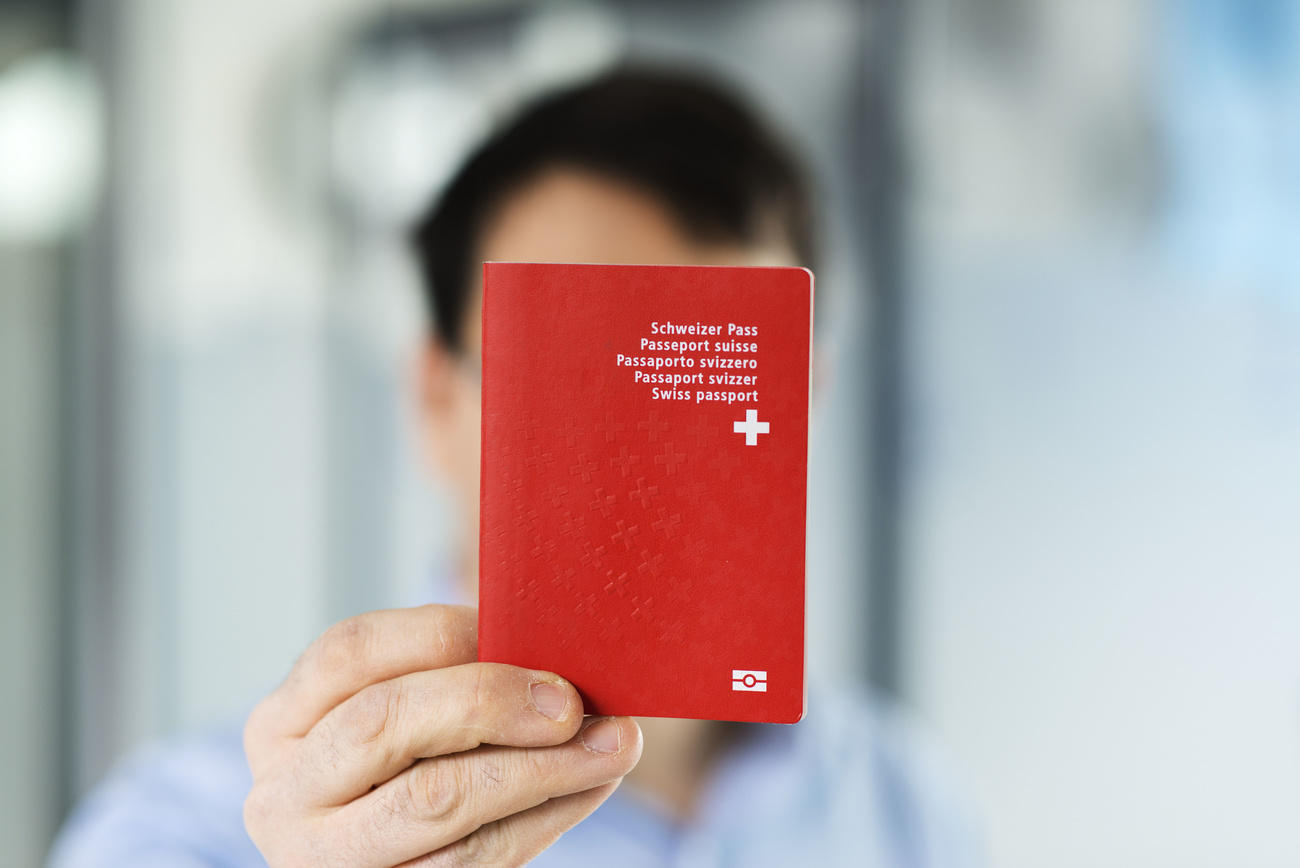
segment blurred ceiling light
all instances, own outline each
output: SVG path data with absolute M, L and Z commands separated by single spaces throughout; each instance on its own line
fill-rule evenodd
M 624 49 L 624 27 L 616 16 L 607 8 L 584 2 L 567 2 L 536 6 L 533 14 L 523 21 L 517 37 L 516 62 L 520 80 L 528 90 L 541 90 L 589 75 L 615 61 Z
M 43 52 L 18 61 L 0 76 L 0 239 L 21 244 L 51 242 L 67 237 L 88 214 L 98 188 L 103 163 L 101 103 L 94 78 L 84 64 L 67 54 Z
M 441 187 L 470 143 L 485 131 L 488 113 L 474 94 L 456 86 L 427 52 L 409 48 L 384 56 L 368 55 L 357 61 L 343 81 L 332 110 L 331 163 L 337 189 L 362 223 L 389 228 L 407 225 Z

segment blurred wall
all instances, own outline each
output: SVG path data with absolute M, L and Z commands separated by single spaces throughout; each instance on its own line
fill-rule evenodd
M 916 166 L 909 501 L 906 541 L 908 693 L 962 767 L 986 817 L 993 860 L 1000 866 L 1292 866 L 1300 863 L 1300 261 L 1276 233 L 1300 219 L 1299 9 L 1294 3 L 928 2 L 913 20 L 909 111 Z
M 85 66 L 68 51 L 73 21 L 63 5 L 12 1 L 0 5 L 0 688 L 0 838 L 4 865 L 37 865 L 62 813 L 65 763 L 60 762 L 70 728 L 60 711 L 67 686 L 62 676 L 66 660 L 61 618 L 65 597 L 60 577 L 68 556 L 60 547 L 64 499 L 65 409 L 60 399 L 67 379 L 68 346 L 60 337 L 75 327 L 69 305 L 73 271 L 69 240 L 84 223 L 94 197 L 99 153 L 98 92 Z
M 44 838 L 52 832 L 58 810 L 58 776 L 48 760 L 58 751 L 58 650 L 55 644 L 59 610 L 58 585 L 48 578 L 56 574 L 55 503 L 58 485 L 55 471 L 58 363 L 53 350 L 58 318 L 57 266 L 46 257 L 20 257 L 0 243 L 0 408 L 0 572 L 0 680 L 6 696 L 0 724 L 0 835 L 17 865 L 35 864 L 41 856 Z
M 321 333 L 329 260 L 323 240 L 279 213 L 258 173 L 258 137 L 269 80 L 309 15 L 328 16 L 345 4 L 278 3 L 253 10 L 233 4 L 132 1 L 115 4 L 100 30 L 116 129 L 108 218 L 112 226 L 111 246 L 90 281 L 113 286 L 120 332 L 115 422 L 118 428 L 115 564 L 103 581 L 109 606 L 82 614 L 81 629 L 101 636 L 86 643 L 90 687 L 82 693 L 78 789 L 97 778 L 117 755 L 144 740 L 238 712 L 259 686 L 272 684 L 327 617 L 320 534 L 323 490 Z

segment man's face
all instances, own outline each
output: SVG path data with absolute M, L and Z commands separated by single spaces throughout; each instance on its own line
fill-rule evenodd
M 775 232 L 772 242 L 747 244 L 701 242 L 686 236 L 665 207 L 650 195 L 625 184 L 585 170 L 559 167 L 546 171 L 511 195 L 484 229 L 474 260 L 649 264 L 752 265 L 795 265 L 794 254 Z M 475 268 L 475 287 L 463 328 L 464 356 L 452 357 L 439 345 L 431 344 L 425 354 L 421 400 L 424 441 L 442 480 L 452 488 L 462 519 L 461 549 L 467 561 L 462 568 L 470 580 L 477 575 L 476 553 L 480 441 L 479 364 L 481 345 L 481 272 Z

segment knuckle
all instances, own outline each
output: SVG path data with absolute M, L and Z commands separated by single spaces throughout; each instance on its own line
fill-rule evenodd
M 245 723 L 242 733 L 242 742 L 245 754 L 250 766 L 251 771 L 256 775 L 260 764 L 259 760 L 262 754 L 261 747 L 264 742 L 263 730 L 266 729 L 262 719 L 266 716 L 265 705 L 265 700 L 254 707 Z
M 339 707 L 339 724 L 345 733 L 347 740 L 360 745 L 370 745 L 381 740 L 384 734 L 396 726 L 403 714 L 407 700 L 407 692 L 398 680 L 367 686 Z
M 502 823 L 498 821 L 482 827 L 474 833 L 411 864 L 420 868 L 464 868 L 481 865 L 512 866 L 523 865 L 527 861 L 514 852 L 515 845 L 502 828 Z
M 455 818 L 464 802 L 466 791 L 460 763 L 425 763 L 415 768 L 407 775 L 402 797 L 404 804 L 411 815 L 426 823 L 435 824 L 448 824 Z
M 254 786 L 250 791 L 243 804 L 243 818 L 245 827 L 251 839 L 260 844 L 264 837 L 264 833 L 269 820 L 270 802 L 267 798 L 263 787 Z
M 243 811 L 245 831 L 269 864 L 284 868 L 320 868 L 325 865 L 338 864 L 336 857 L 339 849 L 334 837 L 318 826 L 314 828 L 297 810 L 285 808 L 288 803 L 283 792 L 278 792 L 264 785 L 255 785 L 244 800 Z
M 267 717 L 267 700 L 263 699 L 254 706 L 245 722 L 243 730 L 243 736 L 246 744 L 252 739 L 259 737 L 261 732 L 266 726 L 265 718 Z
M 371 643 L 373 631 L 365 616 L 354 616 L 336 623 L 328 628 L 314 644 L 312 657 L 315 664 L 325 671 L 348 670 L 364 660 Z
M 510 857 L 514 849 L 514 844 L 509 824 L 496 822 L 483 827 L 473 834 L 462 840 L 460 850 L 461 863 L 467 865 L 500 865 L 511 864 Z

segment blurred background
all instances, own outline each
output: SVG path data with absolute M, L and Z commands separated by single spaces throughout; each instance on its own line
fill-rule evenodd
M 809 665 L 823 680 L 864 682 L 902 702 L 934 737 L 983 820 L 995 866 L 1300 866 L 1300 4 L 1289 0 L 611 0 L 607 2 L 364 2 L 360 0 L 0 0 L 0 751 L 0 833 L 7 865 L 37 865 L 68 808 L 125 753 L 152 740 L 240 718 L 324 626 L 355 611 L 411 600 L 447 551 L 449 506 L 425 481 L 411 429 L 411 366 L 422 318 L 400 233 L 479 135 L 521 99 L 632 55 L 714 70 L 745 88 L 809 156 L 822 191 L 829 255 L 817 278 L 829 368 L 814 421 L 810 528 Z

